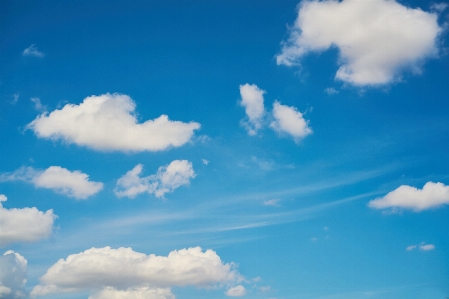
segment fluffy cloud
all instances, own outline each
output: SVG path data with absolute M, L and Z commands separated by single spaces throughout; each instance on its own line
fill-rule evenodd
M 200 128 L 200 124 L 193 122 L 187 123 L 169 120 L 167 115 L 163 115 L 153 120 L 149 120 L 143 123 L 138 123 L 134 111 L 136 106 L 132 99 L 126 95 L 108 93 L 98 96 L 87 97 L 80 105 L 67 104 L 60 110 L 56 110 L 50 113 L 43 113 L 26 127 L 32 129 L 39 138 L 61 139 L 69 143 L 74 143 L 81 146 L 85 146 L 96 150 L 109 151 L 155 151 L 164 150 L 170 147 L 178 147 L 188 142 L 192 137 L 195 130 Z
M 25 49 L 22 53 L 23 56 L 32 56 L 42 58 L 46 55 L 45 54 L 41 52 L 37 49 L 33 43 L 31 46 Z
M 9 299 L 24 298 L 26 295 L 24 288 L 26 282 L 27 274 L 27 260 L 21 255 L 10 250 L 4 253 L 3 256 L 0 256 L 0 298 Z
M 140 288 L 132 288 L 124 290 L 118 290 L 108 287 L 95 294 L 88 297 L 88 299 L 175 299 L 175 296 L 171 292 L 170 288 L 146 288 L 148 287 Z
M 294 107 L 286 106 L 281 104 L 276 100 L 273 105 L 273 111 L 272 113 L 274 120 L 270 125 L 274 130 L 281 134 L 286 134 L 292 136 L 296 143 L 301 139 L 312 133 L 312 131 L 308 125 L 308 122 L 304 119 L 302 114 Z
M 3 247 L 10 243 L 23 242 L 33 242 L 47 237 L 51 234 L 54 220 L 57 216 L 53 214 L 52 209 L 45 212 L 38 211 L 36 207 L 19 209 L 15 208 L 11 209 L 5 209 L 1 203 L 2 202 L 7 200 L 6 196 L 0 194 L 0 248 Z
M 414 73 L 420 72 L 420 65 L 425 58 L 437 56 L 438 52 L 436 43 L 438 35 L 442 31 L 437 22 L 437 14 L 425 12 L 419 9 L 414 9 L 406 7 L 393 0 L 373 0 L 369 1 L 355 0 L 347 0 L 339 1 L 330 0 L 326 1 L 303 1 L 300 5 L 297 18 L 291 30 L 289 39 L 283 44 L 283 49 L 277 57 L 277 63 L 289 66 L 299 63 L 300 59 L 309 52 L 317 52 L 324 51 L 332 47 L 338 48 L 340 65 L 335 78 L 357 86 L 386 84 L 400 79 L 400 72 L 406 68 L 411 69 Z
M 417 248 L 418 248 L 422 251 L 428 251 L 436 249 L 434 244 L 426 244 L 423 242 L 419 245 L 411 245 L 406 247 L 406 250 L 409 251 L 413 250 Z
M 5 173 L 0 176 L 0 181 L 12 181 L 19 180 L 31 183 L 37 187 L 51 189 L 56 192 L 77 199 L 86 199 L 100 191 L 103 187 L 102 182 L 97 182 L 89 181 L 89 176 L 86 174 L 79 171 L 74 171 L 72 172 L 64 168 L 57 166 L 52 166 L 44 170 L 36 170 L 31 167 L 23 167 L 12 173 Z
M 247 129 L 249 135 L 256 135 L 258 130 L 262 127 L 264 115 L 265 113 L 263 93 L 264 95 L 266 91 L 259 89 L 256 85 L 252 85 L 248 84 L 240 85 L 240 90 L 241 100 L 240 105 L 244 107 L 248 120 L 241 122 L 243 126 Z
M 190 285 L 200 287 L 208 287 L 242 280 L 233 263 L 224 264 L 216 253 L 211 250 L 202 251 L 200 247 L 172 251 L 166 256 L 157 256 L 153 254 L 148 255 L 134 251 L 130 248 L 111 249 L 110 247 L 92 248 L 81 253 L 68 256 L 65 260 L 61 259 L 55 264 L 40 278 L 41 284 L 33 288 L 31 293 L 32 297 L 63 292 L 75 292 L 85 290 L 99 290 L 100 292 L 90 298 L 104 298 L 109 292 L 117 298 L 126 294 L 117 290 L 125 290 L 132 293 L 136 298 L 147 293 L 155 293 L 154 288 L 168 288 L 172 286 L 185 286 Z M 161 296 L 171 297 L 170 292 L 159 290 Z
M 424 210 L 438 207 L 449 203 L 449 187 L 441 183 L 427 182 L 421 190 L 414 187 L 406 185 L 403 185 L 385 195 L 384 197 L 378 198 L 369 202 L 369 207 L 377 209 L 397 208 L 408 209 L 418 212 Z
M 168 165 L 159 167 L 158 171 L 156 174 L 145 177 L 140 177 L 143 167 L 140 163 L 129 171 L 117 181 L 117 186 L 114 193 L 119 197 L 125 197 L 133 198 L 138 195 L 146 192 L 154 195 L 159 198 L 164 197 L 165 193 L 172 192 L 178 187 L 190 184 L 190 179 L 194 178 L 195 174 L 192 165 L 192 163 L 186 160 L 174 160 Z
M 246 290 L 242 285 L 238 285 L 238 286 L 233 287 L 227 290 L 225 294 L 228 296 L 237 297 L 244 296 L 246 294 Z

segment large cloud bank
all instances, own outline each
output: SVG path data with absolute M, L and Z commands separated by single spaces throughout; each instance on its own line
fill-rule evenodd
M 434 57 L 438 54 L 437 43 L 437 37 L 442 30 L 437 23 L 437 15 L 420 10 L 406 7 L 393 0 L 351 0 L 335 1 L 304 1 L 300 4 L 297 18 L 291 29 L 289 38 L 283 45 L 282 51 L 277 57 L 277 63 L 289 66 L 299 64 L 302 57 L 311 52 L 321 52 L 335 46 L 339 51 L 339 67 L 335 78 L 357 86 L 386 84 L 399 79 L 401 71 L 406 68 L 410 69 L 415 72 L 420 72 L 420 66 L 425 58 Z
M 37 187 L 50 189 L 58 193 L 77 199 L 86 199 L 102 190 L 103 184 L 99 182 L 90 181 L 88 175 L 80 171 L 69 171 L 68 169 L 57 166 L 52 166 L 44 170 L 36 170 L 31 167 L 23 167 L 11 173 L 5 173 L 0 176 L 0 181 L 14 181 L 19 180 L 31 183 Z
M 86 97 L 80 105 L 67 104 L 62 109 L 40 115 L 26 127 L 32 129 L 38 137 L 64 140 L 68 143 L 74 143 L 81 146 L 85 146 L 96 150 L 109 151 L 158 151 L 181 146 L 189 141 L 194 134 L 194 130 L 199 129 L 200 124 L 193 122 L 187 123 L 169 120 L 167 115 L 163 115 L 153 120 L 148 120 L 143 123 L 138 123 L 134 111 L 136 106 L 132 99 L 127 95 L 107 93 L 99 96 Z
M 190 183 L 190 179 L 194 178 L 195 174 L 193 168 L 192 163 L 186 160 L 174 160 L 168 165 L 159 167 L 158 171 L 156 174 L 145 177 L 139 177 L 143 169 L 142 163 L 137 165 L 129 171 L 117 181 L 117 186 L 114 193 L 119 197 L 126 197 L 133 198 L 142 193 L 146 193 L 153 194 L 157 197 L 163 197 L 167 192 L 172 192 L 177 188 L 181 186 L 188 186 Z
M 27 260 L 21 255 L 10 250 L 4 253 L 0 258 L 0 298 L 9 299 L 26 298 L 26 291 L 24 290 L 24 286 L 27 280 Z
M 166 256 L 157 256 L 153 254 L 148 255 L 134 251 L 130 248 L 123 248 L 113 249 L 109 247 L 103 248 L 92 248 L 81 253 L 68 256 L 65 260 L 61 259 L 48 270 L 40 279 L 41 283 L 33 289 L 31 293 L 32 297 L 41 296 L 54 293 L 69 292 L 76 292 L 86 290 L 94 292 L 90 299 L 115 298 L 174 298 L 168 288 L 174 286 L 185 286 L 208 287 L 225 284 L 230 284 L 242 280 L 233 263 L 224 264 L 216 253 L 211 250 L 204 251 L 199 247 L 172 251 Z
M 0 247 L 3 247 L 11 243 L 24 242 L 34 242 L 49 237 L 52 232 L 54 220 L 57 216 L 53 214 L 53 210 L 47 210 L 45 213 L 34 207 L 30 208 L 16 209 L 18 208 L 6 209 L 4 208 L 1 203 L 7 200 L 6 196 L 0 193 Z
M 272 112 L 267 112 L 265 109 L 263 96 L 266 92 L 253 83 L 252 85 L 248 84 L 240 85 L 240 90 L 241 100 L 240 105 L 244 107 L 247 119 L 241 121 L 242 126 L 246 129 L 249 135 L 253 136 L 269 122 L 270 122 L 269 127 L 274 130 L 282 136 L 290 136 L 297 142 L 312 133 L 312 129 L 308 126 L 308 121 L 304 119 L 303 114 L 295 107 L 283 105 L 278 101 L 274 101 Z
M 409 209 L 418 212 L 424 210 L 438 207 L 449 203 L 449 187 L 441 183 L 428 182 L 420 189 L 407 185 L 403 185 L 385 195 L 384 197 L 378 198 L 369 202 L 369 207 L 377 209 L 386 209 L 390 208 L 397 209 Z

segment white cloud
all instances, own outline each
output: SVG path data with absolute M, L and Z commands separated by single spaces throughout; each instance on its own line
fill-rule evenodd
M 328 87 L 330 88 L 327 88 L 323 91 L 329 95 L 339 94 L 338 93 L 340 92 L 334 88 Z
M 100 291 L 108 292 L 107 286 L 116 290 L 134 289 L 134 296 L 139 299 L 136 288 L 168 288 L 174 286 L 186 286 L 207 287 L 236 282 L 242 279 L 233 263 L 224 264 L 214 250 L 203 250 L 199 247 L 171 251 L 167 256 L 157 256 L 153 254 L 148 255 L 134 251 L 130 248 L 112 249 L 108 246 L 103 248 L 92 248 L 81 253 L 68 256 L 65 260 L 61 259 L 51 267 L 47 271 L 40 279 L 40 284 L 33 288 L 31 296 L 44 296 L 51 293 L 72 292 L 87 290 L 96 290 L 100 292 L 92 298 L 102 298 Z M 140 289 L 140 292 L 151 292 L 150 290 Z M 114 295 L 120 296 L 119 292 Z M 167 293 L 168 299 L 171 296 Z
M 171 292 L 170 288 L 150 288 L 146 287 L 140 288 L 132 288 L 124 290 L 117 290 L 110 287 L 106 287 L 106 288 L 95 294 L 88 297 L 88 299 L 175 299 L 175 296 Z
M 42 58 L 46 55 L 45 54 L 41 52 L 37 49 L 33 43 L 31 46 L 25 49 L 22 53 L 23 56 L 32 56 Z
M 238 286 L 233 287 L 227 290 L 225 294 L 228 296 L 237 297 L 244 296 L 246 294 L 246 290 L 242 285 L 238 285 Z
M 80 146 L 85 146 L 96 150 L 109 151 L 154 151 L 165 150 L 171 147 L 179 147 L 191 140 L 195 130 L 200 128 L 200 124 L 195 122 L 186 123 L 169 120 L 167 115 L 163 115 L 153 120 L 148 120 L 143 123 L 138 123 L 134 111 L 136 106 L 133 100 L 127 95 L 107 93 L 99 96 L 91 96 L 84 99 L 83 103 L 78 105 L 70 104 L 65 105 L 61 110 L 55 110 L 49 114 L 45 113 L 41 114 L 26 127 L 32 129 L 39 138 L 61 139 L 69 143 L 74 143 Z
M 159 167 L 158 171 L 156 174 L 145 177 L 140 177 L 143 168 L 142 164 L 139 164 L 129 171 L 117 181 L 117 186 L 114 192 L 119 197 L 125 197 L 133 198 L 138 195 L 146 192 L 150 194 L 154 194 L 157 197 L 164 197 L 165 193 L 173 192 L 177 188 L 181 186 L 187 186 L 190 184 L 190 180 L 196 176 L 193 169 L 192 163 L 186 160 L 174 160 L 168 165 Z
M 436 42 L 439 34 L 442 30 L 437 23 L 437 14 L 425 12 L 419 9 L 413 9 L 402 5 L 393 0 L 373 0 L 369 1 L 353 0 L 331 1 L 302 1 L 300 5 L 297 18 L 291 30 L 289 38 L 283 45 L 282 51 L 277 57 L 277 63 L 289 66 L 299 64 L 302 57 L 311 52 L 321 52 L 333 47 L 339 48 L 339 67 L 335 78 L 357 86 L 386 84 L 400 79 L 400 74 L 403 69 L 410 69 L 416 73 L 420 73 L 420 66 L 425 58 L 434 57 L 438 54 Z
M 406 251 L 411 251 L 417 248 L 418 248 L 422 251 L 428 251 L 436 249 L 434 244 L 426 244 L 423 242 L 419 245 L 411 245 L 406 247 Z
M 375 199 L 369 202 L 369 207 L 377 209 L 384 209 L 391 208 L 395 209 L 399 208 L 406 209 L 410 209 L 416 212 L 441 206 L 445 204 L 449 204 L 449 187 L 441 183 L 427 182 L 421 190 L 414 187 L 406 185 L 403 185 L 392 191 L 383 197 Z
M 46 106 L 42 105 L 42 104 L 39 98 L 35 97 L 34 98 L 30 98 L 30 99 L 35 105 L 35 110 L 39 111 L 43 112 L 41 111 L 46 111 Z
M 209 160 L 203 159 L 202 158 L 202 163 L 207 166 L 209 164 Z
M 27 208 L 19 209 L 15 208 L 11 209 L 6 209 L 2 206 L 1 202 L 6 201 L 6 196 L 0 195 L 0 247 L 3 247 L 11 243 L 24 242 L 34 242 L 49 237 L 52 231 L 54 221 L 57 216 L 53 214 L 53 210 L 48 210 L 44 213 L 36 208 Z
M 435 249 L 435 245 L 433 244 L 424 244 L 419 246 L 420 250 L 424 251 L 428 251 L 433 250 Z
M 79 171 L 73 171 L 73 172 L 59 166 L 51 166 L 44 171 L 40 170 L 36 170 L 31 167 L 23 167 L 12 173 L 8 173 L 0 175 L 0 181 L 14 181 L 19 180 L 31 183 L 37 187 L 51 189 L 56 192 L 77 199 L 86 199 L 103 189 L 103 184 L 99 182 L 90 181 L 88 175 Z
M 265 200 L 263 203 L 263 205 L 268 206 L 280 206 L 279 201 L 280 203 L 280 199 L 271 199 L 269 200 Z
M 286 106 L 281 104 L 276 100 L 273 105 L 273 113 L 274 120 L 269 126 L 282 135 L 285 133 L 291 136 L 297 143 L 301 139 L 312 133 L 312 129 L 308 126 L 308 122 L 304 119 L 302 114 L 294 107 Z
M 247 129 L 249 135 L 256 135 L 258 130 L 263 127 L 263 119 L 265 114 L 264 101 L 263 95 L 266 93 L 265 91 L 260 89 L 255 85 L 248 84 L 240 85 L 240 90 L 241 100 L 240 105 L 244 107 L 248 120 L 241 122 L 243 126 Z
M 11 299 L 22 298 L 26 297 L 26 292 L 24 288 L 25 284 L 27 280 L 27 260 L 22 256 L 20 254 L 10 250 L 3 254 L 0 258 L 0 298 L 7 299 Z

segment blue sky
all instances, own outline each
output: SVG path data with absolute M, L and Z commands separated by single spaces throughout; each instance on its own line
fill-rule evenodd
M 280 299 L 444 298 L 449 295 L 449 173 L 449 128 L 447 32 L 447 3 L 426 1 L 284 1 L 1 1 L 0 6 L 0 136 L 2 144 L 0 155 L 0 298 L 57 298 L 122 299 L 225 298 L 230 297 Z

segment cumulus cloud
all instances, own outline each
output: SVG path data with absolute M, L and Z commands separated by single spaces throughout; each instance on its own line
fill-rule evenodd
M 298 111 L 295 107 L 292 107 L 280 104 L 278 101 L 275 101 L 273 105 L 273 111 L 272 113 L 274 120 L 270 125 L 270 127 L 280 134 L 286 134 L 291 136 L 297 142 L 308 135 L 312 133 L 312 129 L 308 126 L 308 122 L 304 119 L 302 113 Z
M 24 287 L 27 280 L 27 260 L 21 255 L 10 250 L 3 254 L 0 258 L 0 298 L 6 299 L 10 299 L 23 298 L 27 295 Z
M 54 293 L 69 292 L 75 292 L 87 290 L 99 290 L 91 299 L 105 298 L 109 294 L 119 298 L 129 292 L 137 299 L 148 293 L 160 293 L 154 298 L 172 298 L 167 288 L 174 286 L 185 286 L 208 287 L 240 281 L 242 278 L 233 263 L 224 264 L 214 250 L 204 251 L 199 247 L 171 251 L 167 256 L 157 256 L 153 254 L 148 255 L 134 251 L 130 248 L 123 248 L 113 249 L 109 247 L 103 248 L 92 248 L 83 252 L 68 256 L 65 260 L 61 259 L 51 267 L 47 271 L 40 279 L 40 284 L 33 288 L 31 293 L 32 297 L 41 296 Z M 165 289 L 156 291 L 158 287 Z
M 53 214 L 53 210 L 48 210 L 44 213 L 36 208 L 28 208 L 19 209 L 15 208 L 9 209 L 4 208 L 1 203 L 7 200 L 6 196 L 0 193 L 0 247 L 3 247 L 11 243 L 24 242 L 34 242 L 49 237 L 52 231 L 54 221 L 57 216 Z
M 31 45 L 31 46 L 25 49 L 22 53 L 23 56 L 32 56 L 40 58 L 42 58 L 46 55 L 44 53 L 40 52 L 34 44 Z
M 406 185 L 403 185 L 392 191 L 383 197 L 375 199 L 369 202 L 369 207 L 377 209 L 386 209 L 390 208 L 395 209 L 409 209 L 418 212 L 424 210 L 438 207 L 449 203 L 449 186 L 446 186 L 442 183 L 427 182 L 421 190 L 414 187 Z
M 14 181 L 19 180 L 31 183 L 37 187 L 51 189 L 56 192 L 76 199 L 86 199 L 102 190 L 103 184 L 99 182 L 90 181 L 88 175 L 79 171 L 73 171 L 73 172 L 59 166 L 52 166 L 44 170 L 36 170 L 31 167 L 23 167 L 12 173 L 5 173 L 0 176 L 0 181 Z
M 241 123 L 247 130 L 249 135 L 256 135 L 258 130 L 263 126 L 263 120 L 265 112 L 264 104 L 264 100 L 263 96 L 266 92 L 260 89 L 254 84 L 251 85 L 247 83 L 248 84 L 240 85 L 240 90 L 241 100 L 240 105 L 244 107 L 247 116 L 247 120 L 243 120 Z
M 276 58 L 279 65 L 283 64 L 289 66 L 299 64 L 302 57 L 311 52 L 321 52 L 335 46 L 339 51 L 339 68 L 334 78 L 358 86 L 387 84 L 400 79 L 401 72 L 405 69 L 409 69 L 418 74 L 424 58 L 434 57 L 438 54 L 437 39 L 442 30 L 437 23 L 438 14 L 425 12 L 420 9 L 409 8 L 393 0 L 379 0 L 363 1 L 359 0 L 327 1 L 306 1 L 301 2 L 296 20 L 291 29 L 289 39 L 283 43 L 282 51 Z
M 146 287 L 140 288 L 131 288 L 124 290 L 118 290 L 110 287 L 106 287 L 106 288 L 95 294 L 88 297 L 88 299 L 175 299 L 175 296 L 171 292 L 170 288 L 150 288 Z
M 32 129 L 39 138 L 61 139 L 68 143 L 74 143 L 80 146 L 85 146 L 95 150 L 108 151 L 156 151 L 165 150 L 171 147 L 179 147 L 191 140 L 195 130 L 200 128 L 200 124 L 195 122 L 185 123 L 178 121 L 171 121 L 166 114 L 154 119 L 139 123 L 134 112 L 136 106 L 133 100 L 127 95 L 107 93 L 99 96 L 86 97 L 80 105 L 67 104 L 62 109 L 40 115 L 28 125 L 27 129 Z
M 233 287 L 227 290 L 225 294 L 228 296 L 237 297 L 244 296 L 246 294 L 246 290 L 243 285 L 240 285 Z
M 190 180 L 196 176 L 193 169 L 192 163 L 186 160 L 174 160 L 168 165 L 159 167 L 158 172 L 155 174 L 145 177 L 140 177 L 144 166 L 141 164 L 136 165 L 133 169 L 129 171 L 117 181 L 117 186 L 114 193 L 119 197 L 126 197 L 133 198 L 142 193 L 154 194 L 158 198 L 164 197 L 166 193 L 172 192 L 177 188 L 181 186 L 187 186 L 190 184 Z

